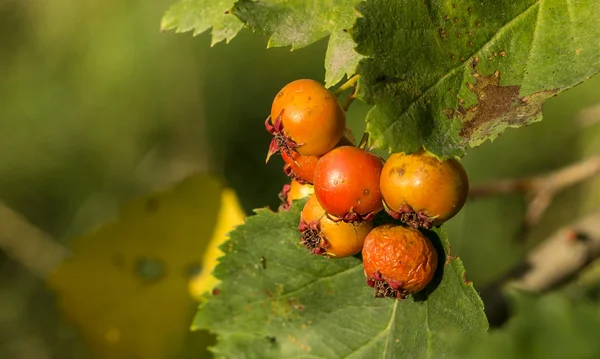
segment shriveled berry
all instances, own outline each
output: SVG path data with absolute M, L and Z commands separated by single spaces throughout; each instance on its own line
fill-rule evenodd
M 267 159 L 278 150 L 286 152 L 293 148 L 302 155 L 311 156 L 321 155 L 332 149 L 342 139 L 346 126 L 345 114 L 336 97 L 319 82 L 308 79 L 301 79 L 291 82 L 279 91 L 272 104 L 271 115 L 265 124 L 267 128 L 274 136 Z
M 292 178 L 292 181 L 288 184 L 284 185 L 282 190 L 279 195 L 281 201 L 280 210 L 288 210 L 291 206 L 293 201 L 308 197 L 314 193 L 314 187 L 310 184 L 303 184 Z
M 416 229 L 390 224 L 386 224 L 375 228 L 370 232 L 365 240 L 362 254 L 364 270 L 368 285 L 375 288 L 377 297 L 389 297 L 403 299 L 409 294 L 413 294 L 423 290 L 433 278 L 438 264 L 438 255 L 431 241 Z
M 301 234 L 301 243 L 305 245 L 311 253 L 336 258 L 344 258 L 355 254 L 361 251 L 365 239 L 367 235 L 373 227 L 372 221 L 366 221 L 356 224 L 345 223 L 338 221 L 334 221 L 327 217 L 325 212 L 314 195 L 312 195 L 307 202 L 303 210 L 299 227 Z
M 362 149 L 350 146 L 342 146 L 334 149 L 321 157 L 316 167 L 314 181 L 315 193 L 320 203 L 328 213 L 345 221 L 349 222 L 372 219 L 375 214 L 383 208 L 381 192 L 379 186 L 379 180 L 383 164 L 382 159 L 378 156 Z
M 402 153 L 394 153 L 386 162 L 381 175 L 380 184 L 381 191 L 388 213 L 393 217 L 400 220 L 413 227 L 420 227 L 429 228 L 434 225 L 440 225 L 457 214 L 465 204 L 469 188 L 468 178 L 466 172 L 460 163 L 454 159 L 440 161 L 433 156 L 424 152 L 419 152 L 409 155 Z

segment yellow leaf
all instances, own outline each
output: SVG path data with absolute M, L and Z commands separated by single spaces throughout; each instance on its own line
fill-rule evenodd
M 221 253 L 217 247 L 226 239 L 226 233 L 243 221 L 244 216 L 233 190 L 225 188 L 217 178 L 207 175 L 198 175 L 187 179 L 169 191 L 133 200 L 124 206 L 118 219 L 101 227 L 92 233 L 74 240 L 72 244 L 72 256 L 58 267 L 48 278 L 48 285 L 56 292 L 58 305 L 69 321 L 79 328 L 88 346 L 96 357 L 104 359 L 171 359 L 182 353 L 182 347 L 190 334 L 189 327 L 197 305 L 196 297 L 202 292 L 212 289 L 216 282 L 211 273 Z M 201 337 L 193 339 L 196 345 L 199 339 L 207 344 L 213 339 L 205 332 Z

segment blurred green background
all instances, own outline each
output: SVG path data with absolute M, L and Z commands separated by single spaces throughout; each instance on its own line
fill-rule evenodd
M 244 210 L 249 214 L 252 208 L 278 205 L 277 194 L 286 180 L 278 157 L 267 165 L 263 164 L 270 136 L 262 127 L 274 95 L 285 83 L 298 78 L 324 79 L 324 41 L 291 53 L 288 48 L 266 50 L 266 38 L 244 31 L 228 45 L 221 43 L 210 49 L 209 33 L 193 38 L 191 34 L 159 33 L 159 19 L 174 0 L 138 1 L 134 0 L 46 1 L 0 0 L 0 200 L 58 241 L 68 245 L 69 241 L 116 217 L 120 206 L 127 200 L 168 187 L 200 170 L 217 174 L 236 190 Z M 463 161 L 473 184 L 497 178 L 529 176 L 560 167 L 600 151 L 600 117 L 600 78 L 595 78 L 547 102 L 544 108 L 545 121 L 520 130 L 508 130 L 500 139 L 470 151 Z M 522 194 L 482 199 L 471 203 L 447 225 L 454 255 L 460 255 L 475 286 L 480 289 L 519 262 L 526 250 L 561 225 L 600 207 L 600 182 L 595 179 L 561 192 L 539 225 L 525 239 L 517 236 L 525 206 Z M 0 251 L 0 358 L 86 358 L 87 349 L 78 341 L 78 333 L 62 321 L 42 281 Z M 359 139 L 368 107 L 354 102 L 347 120 Z

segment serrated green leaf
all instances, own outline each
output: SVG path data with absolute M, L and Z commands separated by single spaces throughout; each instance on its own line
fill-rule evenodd
M 325 64 L 326 72 L 326 86 L 329 87 L 336 84 L 345 76 L 354 74 L 358 61 L 363 57 L 354 51 L 355 44 L 350 36 L 343 31 L 354 25 L 357 14 L 354 7 L 360 0 L 299 1 L 281 0 L 265 0 L 261 1 L 247 0 L 239 0 L 231 11 L 253 30 L 270 36 L 268 47 L 292 46 L 292 50 L 306 46 L 330 35 Z
M 597 339 L 600 328 L 600 306 L 586 301 L 574 302 L 561 295 L 553 294 L 538 297 L 524 293 L 513 293 L 513 307 L 515 314 L 504 327 L 491 333 L 488 337 L 476 342 L 464 343 L 463 353 L 456 358 L 483 358 L 490 359 L 499 358 L 529 359 L 596 358 L 600 357 L 600 346 Z
M 161 22 L 161 30 L 169 30 L 174 29 L 178 32 L 182 32 L 193 31 L 194 36 L 204 32 L 212 27 L 212 37 L 211 46 L 226 39 L 227 43 L 233 39 L 242 28 L 243 24 L 234 16 L 228 12 L 233 6 L 236 0 L 181 0 L 173 5 L 164 15 Z
M 593 0 L 573 1 L 545 0 L 424 1 L 367 0 L 357 7 L 361 15 L 351 32 L 359 53 L 368 56 L 359 65 L 359 98 L 375 105 L 367 117 L 367 129 L 376 146 L 394 152 L 413 152 L 422 146 L 441 157 L 462 156 L 467 148 L 477 146 L 488 139 L 495 139 L 506 127 L 519 127 L 541 119 L 541 107 L 544 100 L 587 79 L 600 70 L 600 25 L 595 14 L 600 13 L 600 2 Z
M 361 260 L 357 258 L 331 259 L 311 255 L 299 243 L 297 228 L 302 202 L 294 204 L 290 212 L 274 213 L 268 210 L 257 210 L 255 215 L 247 218 L 247 222 L 231 233 L 231 239 L 222 246 L 225 255 L 213 274 L 222 281 L 219 294 L 213 296 L 199 309 L 193 325 L 195 329 L 210 328 L 220 339 L 214 351 L 224 357 L 249 358 L 405 358 L 423 358 L 451 353 L 452 343 L 456 335 L 473 337 L 486 331 L 487 325 L 482 303 L 472 286 L 463 279 L 464 267 L 459 259 L 446 259 L 442 245 L 448 244 L 443 231 L 427 233 L 440 252 L 439 270 L 425 294 L 419 294 L 402 301 L 374 298 L 374 290 L 366 285 Z

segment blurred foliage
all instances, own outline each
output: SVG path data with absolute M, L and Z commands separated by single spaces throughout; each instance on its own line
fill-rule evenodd
M 237 191 L 244 211 L 267 205 L 274 209 L 278 206 L 277 193 L 286 181 L 277 158 L 267 166 L 263 165 L 270 135 L 262 128 L 274 95 L 286 83 L 299 77 L 324 79 L 325 40 L 291 53 L 288 48 L 266 49 L 267 39 L 243 30 L 230 44 L 211 47 L 208 33 L 197 37 L 159 32 L 159 20 L 173 0 L 146 2 L 138 0 L 113 0 L 77 2 L 62 0 L 44 2 L 0 0 L 0 132 L 0 199 L 29 218 L 31 222 L 67 245 L 70 238 L 87 238 L 90 229 L 117 216 L 121 202 L 160 189 L 196 171 L 209 169 Z M 495 142 L 470 151 L 463 161 L 474 183 L 501 177 L 520 177 L 559 167 L 600 150 L 600 123 L 583 128 L 578 120 L 580 109 L 600 103 L 600 78 L 595 78 L 545 103 L 543 122 L 518 131 L 509 130 Z M 525 207 L 521 195 L 485 199 L 470 203 L 447 227 L 453 255 L 460 254 L 476 287 L 482 287 L 520 260 L 526 249 L 562 224 L 598 206 L 600 183 L 596 180 L 577 186 L 561 194 L 525 244 L 514 239 Z M 60 322 L 52 295 L 45 290 L 43 282 L 0 254 L 0 357 L 13 359 L 82 358 L 86 350 L 79 343 L 80 333 Z M 368 107 L 356 101 L 349 112 L 349 123 L 356 136 L 362 134 Z M 180 300 L 182 280 L 178 290 L 163 300 Z M 155 273 L 156 266 L 147 261 L 143 273 Z M 143 246 L 130 253 L 144 253 L 149 250 Z M 216 207 L 202 215 L 215 216 Z M 166 249 L 176 251 L 177 247 L 164 243 Z M 105 300 L 112 294 L 102 293 Z M 202 253 L 189 253 L 200 258 Z
M 600 344 L 597 339 L 597 334 L 600 329 L 600 306 L 596 303 L 586 301 L 574 302 L 563 296 L 557 294 L 553 294 L 537 297 L 531 294 L 515 292 L 511 294 L 513 313 L 513 318 L 500 330 L 492 331 L 490 335 L 475 342 L 471 341 L 464 344 L 463 352 L 457 357 L 462 358 L 486 358 L 493 359 L 497 358 L 532 359 L 542 358 L 546 359 L 579 358 L 596 358 L 600 356 Z

